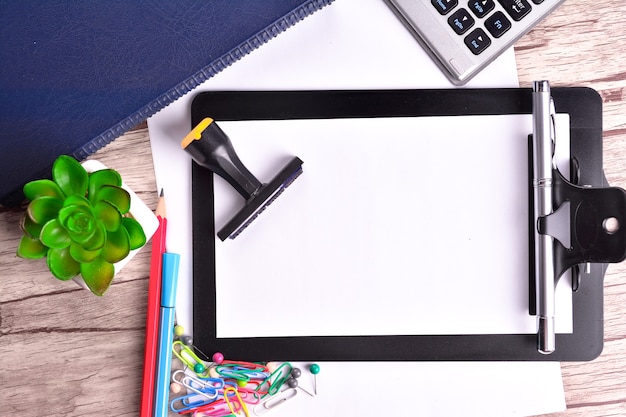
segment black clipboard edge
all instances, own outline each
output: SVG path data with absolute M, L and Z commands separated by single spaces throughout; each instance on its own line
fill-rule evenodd
M 249 338 L 216 339 L 215 312 L 215 273 L 212 174 L 193 163 L 192 170 L 192 199 L 194 263 L 193 269 L 194 279 L 193 288 L 194 344 L 208 354 L 218 350 L 230 357 L 246 360 L 310 360 L 314 361 L 353 360 L 444 360 L 448 361 L 471 360 L 590 361 L 601 354 L 603 346 L 603 280 L 606 264 L 592 264 L 589 273 L 584 272 L 579 290 L 573 294 L 574 314 L 574 333 L 556 335 L 557 350 L 549 356 L 537 353 L 535 335 L 452 335 L 321 337 Z M 531 89 L 453 89 L 449 90 L 393 90 L 246 92 L 202 92 L 192 101 L 192 127 L 208 115 L 216 120 L 264 120 L 375 117 L 399 117 L 500 114 L 524 114 L 532 112 Z M 557 112 L 570 113 L 571 154 L 578 166 L 581 183 L 596 186 L 607 186 L 602 167 L 602 100 L 596 91 L 585 87 L 552 88 Z

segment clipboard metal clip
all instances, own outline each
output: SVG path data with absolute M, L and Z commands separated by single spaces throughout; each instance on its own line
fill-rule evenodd
M 568 181 L 554 165 L 554 152 L 556 140 L 555 119 L 555 108 L 548 81 L 534 81 L 533 86 L 533 134 L 529 136 L 530 152 L 532 164 L 532 177 L 530 195 L 532 201 L 531 226 L 533 237 L 531 244 L 532 274 L 531 289 L 534 283 L 534 306 L 531 293 L 530 312 L 538 317 L 538 352 L 550 355 L 555 349 L 555 291 L 558 280 L 568 270 L 574 268 L 573 289 L 577 290 L 580 280 L 579 265 L 598 263 L 606 264 L 620 262 L 626 258 L 626 191 L 618 187 L 595 187 L 580 183 L 576 165 L 573 174 L 573 182 Z

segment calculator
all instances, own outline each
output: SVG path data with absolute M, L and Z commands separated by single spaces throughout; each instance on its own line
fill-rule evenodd
M 467 82 L 565 0 L 384 0 L 412 33 L 447 76 L 454 85 L 463 85 Z

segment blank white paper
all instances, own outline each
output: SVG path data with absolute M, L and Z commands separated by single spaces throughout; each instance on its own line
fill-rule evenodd
M 528 314 L 528 134 L 533 131 L 531 115 L 468 116 L 220 122 L 243 162 L 262 181 L 269 181 L 294 154 L 304 160 L 303 174 L 235 240 L 216 241 L 217 336 L 224 337 L 485 334 L 536 333 L 536 317 Z M 218 231 L 243 204 L 243 199 L 221 178 L 215 177 L 215 223 Z M 568 279 L 562 279 L 557 304 L 557 332 L 572 332 L 571 286 Z M 268 317 L 285 308 L 279 319 L 258 320 L 261 307 L 266 304 Z M 561 124 L 569 125 L 567 115 L 559 115 Z M 560 142 L 569 143 L 569 137 L 559 136 Z

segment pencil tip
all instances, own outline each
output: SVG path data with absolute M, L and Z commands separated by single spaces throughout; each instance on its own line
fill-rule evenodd
M 161 217 L 165 217 L 166 213 L 165 212 L 165 205 L 164 192 L 162 188 L 161 188 L 160 192 L 160 196 L 158 200 L 157 205 L 155 212 L 156 215 L 160 215 Z

